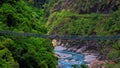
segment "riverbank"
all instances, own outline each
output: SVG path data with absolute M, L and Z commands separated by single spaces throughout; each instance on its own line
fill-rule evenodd
M 85 62 L 86 66 L 87 64 L 89 68 L 105 68 L 101 65 L 105 64 L 105 61 L 104 60 L 100 60 L 101 56 L 101 55 L 98 51 L 96 45 L 95 47 L 95 43 L 93 44 L 92 42 L 91 45 L 82 45 L 84 46 L 78 45 L 73 45 L 68 43 L 70 42 L 64 41 L 59 40 L 59 41 L 54 39 L 52 42 L 54 47 L 55 47 L 56 50 L 65 50 L 71 52 L 73 52 L 77 54 L 83 55 L 83 62 Z M 59 58 L 63 58 L 68 56 L 65 54 L 63 56 L 65 57 L 61 57 L 57 56 Z M 68 60 L 64 60 L 67 62 L 68 62 Z M 71 55 L 67 55 L 69 56 Z
M 74 47 L 72 49 L 70 48 L 70 49 L 68 48 L 68 50 L 73 51 L 79 54 L 82 54 L 84 56 L 84 61 L 86 63 L 86 65 L 88 65 L 89 68 L 104 68 L 104 66 L 103 66 L 105 64 L 105 61 L 104 60 L 100 60 L 101 57 L 101 54 L 95 48 L 94 46 L 93 47 L 92 46 L 82 46 L 82 47 L 76 49 L 76 47 Z M 92 48 L 91 48 L 92 47 Z M 70 49 L 71 49 L 71 50 Z
M 80 53 L 84 55 L 84 61 L 86 62 L 86 66 L 87 64 L 89 68 L 105 68 L 103 66 L 105 63 L 105 61 L 101 60 L 99 60 L 100 54 L 97 52 L 93 51 L 93 52 L 86 51 L 82 53 Z
M 81 68 L 82 67 L 79 65 L 84 64 L 86 63 L 83 61 L 84 57 L 82 54 L 78 54 L 74 52 L 69 52 L 71 51 L 66 50 L 66 48 L 61 46 L 56 46 L 54 49 L 55 54 L 56 54 L 58 59 L 58 63 L 57 68 L 73 68 L 75 65 L 77 68 Z
M 80 52 L 76 51 L 78 52 L 73 51 L 76 53 L 79 55 L 79 54 L 82 55 L 83 55 L 83 62 L 84 62 L 86 66 L 87 64 L 89 68 L 98 68 L 99 67 L 104 68 L 102 65 L 106 63 L 103 61 L 101 61 L 97 58 L 99 57 L 99 53 L 94 51 L 86 51 L 82 52 L 78 51 Z M 58 59 L 62 59 L 70 57 L 72 57 L 72 55 L 68 54 L 64 54 L 56 52 L 54 53 L 58 55 Z M 60 50 L 65 51 L 65 50 L 69 51 L 70 50 L 66 50 L 68 49 L 62 46 L 55 46 L 55 50 Z M 72 62 L 76 64 L 78 63 L 73 59 L 71 60 L 64 60 L 65 62 L 63 63 L 67 62 L 65 63 L 69 62 Z M 81 48 L 82 51 L 82 49 L 85 50 L 82 48 L 86 48 L 84 47 Z M 79 48 L 79 50 L 80 50 L 80 49 Z M 81 58 L 81 57 L 80 56 L 80 58 Z

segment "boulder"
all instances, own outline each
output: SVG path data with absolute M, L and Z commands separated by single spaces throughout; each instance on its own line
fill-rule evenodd
M 93 61 L 89 64 L 89 68 L 106 68 L 103 66 L 102 65 L 106 63 L 103 61 L 95 60 Z
M 53 39 L 52 42 L 53 46 L 57 46 L 58 44 L 57 40 L 55 39 Z

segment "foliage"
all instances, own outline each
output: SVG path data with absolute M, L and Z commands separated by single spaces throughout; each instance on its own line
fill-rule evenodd
M 115 59 L 119 58 L 120 54 L 120 51 L 118 50 L 113 50 L 107 54 L 107 58 L 111 60 L 117 60 Z M 117 61 L 119 61 L 118 59 Z
M 16 37 L 18 38 L 13 37 L 11 38 L 5 38 L 2 43 L 2 45 L 3 45 L 10 50 L 15 60 L 19 63 L 20 67 L 21 68 L 40 68 L 38 67 L 45 68 L 51 67 L 56 68 L 54 67 L 56 64 L 55 59 L 53 58 L 54 56 L 52 54 L 53 50 L 52 52 L 53 49 L 50 45 L 50 41 L 44 39 L 36 38 L 31 38 L 33 37 L 28 38 L 24 37 L 26 38 Z
M 55 32 L 53 33 L 64 34 L 79 35 L 93 35 L 100 32 L 100 29 L 98 32 L 94 32 L 98 30 L 95 29 L 97 29 L 101 26 L 100 25 L 99 23 L 96 24 L 97 21 L 101 21 L 101 19 L 102 19 L 104 23 L 103 15 L 97 14 L 91 14 L 87 15 L 89 14 L 84 15 L 80 14 L 82 15 L 75 14 L 77 13 L 68 12 L 63 10 L 63 11 L 56 13 L 53 14 L 49 17 L 48 22 L 47 24 L 49 28 L 49 32 L 52 33 L 53 30 Z M 100 16 L 99 18 L 96 16 Z
M 106 63 L 105 68 L 119 68 L 120 66 L 120 62 L 116 64 L 107 64 Z
M 13 57 L 12 58 L 12 53 L 6 48 L 4 46 L 0 45 L 0 67 L 3 68 L 18 68 L 19 66 L 17 62 L 16 63 Z
M 120 1 L 118 0 L 97 0 L 99 1 L 91 0 L 63 0 L 1 0 L 0 3 L 0 30 L 10 30 L 18 32 L 27 32 L 43 34 L 49 33 L 48 34 L 69 35 L 79 35 L 83 36 L 96 35 L 102 35 L 100 36 L 109 35 L 116 35 L 120 34 L 120 8 L 119 10 Z M 56 62 L 55 57 L 51 54 L 53 54 L 53 48 L 50 43 L 50 40 L 46 39 L 37 38 L 29 37 L 18 37 L 2 35 L 0 33 L 0 67 L 5 68 L 33 68 L 55 68 L 56 66 Z M 114 40 L 116 41 L 107 40 L 109 41 L 98 41 L 99 45 L 103 45 L 101 51 L 102 53 L 107 54 L 106 57 L 109 60 L 115 61 L 117 63 L 114 65 L 118 66 L 115 68 L 119 67 L 119 59 L 116 60 L 116 58 L 119 58 L 120 54 L 120 45 L 119 40 Z M 109 68 L 114 66 L 107 64 L 105 65 Z M 30 6 L 31 4 L 35 6 L 37 7 L 32 7 Z M 47 21 L 47 25 L 45 25 L 46 20 Z M 40 9 L 44 7 L 44 10 Z M 105 45 L 109 45 L 110 46 L 105 46 Z M 112 51 L 107 51 L 110 50 Z M 111 53 L 106 53 L 109 52 Z
M 43 5 L 49 1 L 47 0 L 27 0 L 28 2 L 36 7 L 41 8 L 43 8 Z
M 56 60 L 54 56 L 53 55 L 53 47 L 51 45 L 51 41 L 47 39 L 36 38 L 30 37 L 17 37 L 4 35 L 0 34 L 0 68 L 56 68 Z M 1 3 L 0 6 L 0 30 L 9 30 L 17 32 L 27 32 L 43 34 L 47 33 L 47 29 L 45 25 L 43 20 L 43 16 L 44 14 L 43 9 L 38 10 L 37 8 L 34 8 L 29 5 L 25 1 L 21 0 L 4 0 L 6 1 L 1 0 L 0 3 Z
M 81 64 L 81 67 L 84 68 L 88 68 L 88 66 L 87 65 Z
M 69 0 L 71 1 L 67 0 L 66 1 L 62 0 L 53 0 L 51 1 L 47 1 L 51 4 L 48 4 L 48 5 L 50 9 L 50 13 L 51 13 L 63 10 L 64 9 L 67 11 L 75 12 L 80 14 L 93 13 L 110 13 L 118 9 L 118 7 L 120 3 L 120 1 L 118 0 Z
M 31 7 L 27 6 L 27 4 L 25 2 L 21 1 L 20 2 L 16 2 L 17 5 L 13 6 L 12 5 L 8 3 L 9 4 L 3 4 L 0 10 L 1 18 L 1 22 L 2 22 L 8 26 L 10 28 L 8 29 L 14 30 L 15 28 L 20 31 L 31 32 L 36 32 L 41 31 L 41 33 L 46 33 L 47 32 L 46 27 L 45 28 L 42 22 L 41 23 L 42 20 L 43 10 L 40 10 L 34 9 Z M 25 27 L 22 27 L 23 26 Z M 40 26 L 42 27 L 39 27 Z
M 99 13 L 86 14 L 82 15 L 84 14 L 79 14 L 64 10 L 63 10 L 60 12 L 56 12 L 50 15 L 50 17 L 48 19 L 47 26 L 49 29 L 49 33 L 59 34 L 63 34 L 64 36 L 64 34 L 68 35 L 66 34 L 75 35 L 85 35 L 83 36 L 88 35 L 104 35 L 102 36 L 107 35 L 115 35 L 119 34 L 120 29 L 119 26 L 120 25 L 119 20 L 120 20 L 119 16 L 120 12 L 119 13 L 120 9 L 118 10 L 110 15 L 111 14 L 107 15 L 109 14 L 97 14 Z

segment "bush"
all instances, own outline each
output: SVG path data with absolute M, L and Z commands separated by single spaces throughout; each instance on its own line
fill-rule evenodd
M 13 57 L 12 58 L 12 53 L 6 48 L 0 44 L 0 67 L 3 68 L 19 68 L 19 66 L 17 62 L 16 63 Z

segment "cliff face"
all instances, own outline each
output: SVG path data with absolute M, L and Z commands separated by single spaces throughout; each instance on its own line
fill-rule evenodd
M 50 2 L 48 7 L 46 4 L 46 8 L 45 11 L 48 12 L 47 17 L 48 15 L 47 25 L 49 32 L 48 32 L 49 34 L 64 35 L 76 35 L 85 36 L 98 35 L 102 36 L 111 35 L 120 35 L 120 26 L 119 28 L 120 22 L 120 7 L 119 9 L 120 1 L 118 0 L 96 0 L 98 1 L 92 0 L 57 0 L 53 0 L 55 1 L 51 1 L 51 4 Z M 95 45 L 93 46 L 99 45 L 100 47 L 91 48 L 89 47 L 87 48 L 92 50 L 97 49 L 104 57 L 104 59 L 111 60 L 117 63 L 116 64 L 116 65 L 119 64 L 120 61 L 115 61 L 116 59 L 114 58 L 119 58 L 119 56 L 120 56 L 118 52 L 120 52 L 119 50 L 120 48 L 120 40 L 108 40 L 104 41 L 100 40 L 90 41 L 79 41 L 78 39 L 78 42 L 69 40 L 61 40 L 64 41 L 61 43 L 66 42 L 68 42 L 68 44 L 65 43 L 64 47 L 73 48 L 75 47 L 79 49 L 80 48 L 75 46 L 80 45 L 86 46 L 89 45 Z M 49 13 L 48 11 L 47 9 L 49 9 Z M 113 51 L 115 52 L 110 52 Z
M 120 1 L 118 0 L 100 0 L 96 1 L 90 0 L 83 0 L 85 1 L 79 0 L 56 0 L 52 1 L 52 0 L 48 3 L 50 4 L 45 5 L 45 16 L 49 17 L 48 18 L 47 23 L 48 28 L 49 26 L 49 33 L 56 34 L 64 34 L 81 35 L 103 35 L 107 34 L 110 29 L 110 33 L 108 34 L 115 34 L 112 32 L 119 33 L 119 27 L 117 25 L 120 23 L 116 23 L 116 27 L 114 28 L 109 28 L 112 27 L 112 22 L 114 25 L 113 19 L 110 18 L 120 19 L 118 18 L 120 17 L 117 17 L 119 12 L 119 8 L 118 8 L 120 4 Z M 102 32 L 104 33 L 101 33 Z
M 50 11 L 53 12 L 60 11 L 64 9 L 64 10 L 69 11 L 76 12 L 80 14 L 93 13 L 97 13 L 95 12 L 100 13 L 109 13 L 118 9 L 119 4 L 120 6 L 120 1 L 118 0 L 55 0 L 53 1 L 52 1 L 49 7 L 51 7 L 52 10 Z

